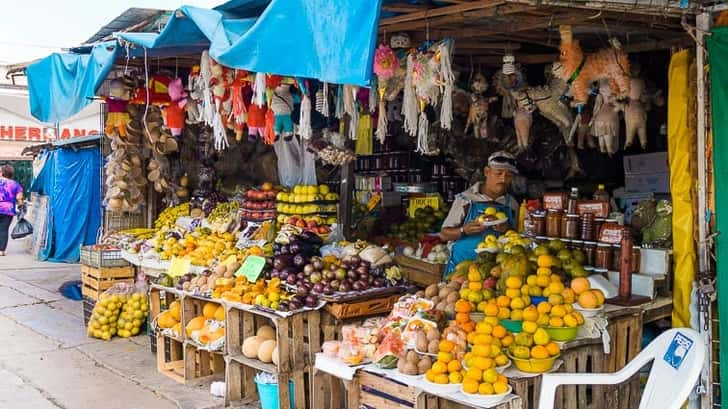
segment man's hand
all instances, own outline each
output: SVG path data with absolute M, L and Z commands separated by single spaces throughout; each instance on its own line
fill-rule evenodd
M 476 220 L 473 220 L 463 226 L 463 230 L 465 233 L 465 235 L 472 235 L 480 233 L 482 233 L 487 228 L 483 224 Z

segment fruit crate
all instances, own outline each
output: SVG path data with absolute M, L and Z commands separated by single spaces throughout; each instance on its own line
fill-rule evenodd
M 180 293 L 174 289 L 151 285 L 149 288 L 149 316 L 148 318 L 150 323 L 162 312 L 167 310 L 169 306 L 172 302 L 181 298 Z M 152 354 L 157 354 L 157 334 L 150 324 L 149 330 L 150 342 L 150 347 Z M 166 359 L 169 359 L 168 354 Z M 177 341 L 183 341 L 181 339 Z
M 425 272 L 438 277 L 438 282 L 442 280 L 442 275 L 445 269 L 445 264 L 441 264 L 431 263 L 401 254 L 396 254 L 394 258 L 396 263 L 401 267 L 407 267 L 407 268 Z
M 259 400 L 257 389 L 254 379 L 258 370 L 241 362 L 230 356 L 226 356 L 226 382 L 225 407 L 238 407 L 249 404 Z M 308 370 L 297 370 L 284 373 L 276 373 L 279 385 L 284 385 L 290 382 L 293 386 L 293 396 L 291 396 L 289 388 L 278 388 L 278 394 L 279 408 L 289 408 L 292 402 L 294 408 L 299 409 L 316 408 L 312 401 L 309 405 L 308 393 Z
M 130 265 L 122 256 L 121 249 L 117 248 L 99 248 L 95 245 L 91 245 L 87 246 L 82 246 L 80 250 L 80 261 L 83 265 L 96 268 L 122 267 L 126 267 Z
M 225 372 L 225 363 L 222 354 L 200 350 L 191 344 L 158 334 L 156 338 L 157 350 L 157 371 L 181 384 L 203 383 L 222 378 Z
M 81 265 L 82 291 L 82 295 L 97 301 L 101 294 L 108 289 L 119 283 L 125 283 L 133 286 L 135 279 L 135 268 L 132 266 L 125 267 L 97 268 Z
M 324 308 L 325 312 L 337 319 L 345 319 L 369 316 L 371 315 L 388 314 L 392 309 L 394 305 L 400 298 L 401 294 L 396 294 L 357 302 L 343 303 L 327 303 Z
M 203 311 L 205 304 L 209 303 L 214 304 L 219 307 L 221 306 L 225 309 L 221 299 L 211 299 L 199 296 L 188 294 L 184 294 L 181 299 L 181 315 L 183 332 L 182 337 L 186 342 L 191 343 L 192 341 L 187 335 L 185 329 L 192 319 L 199 316 L 203 316 Z M 222 353 L 223 349 L 219 352 Z
M 87 326 L 91 318 L 96 302 L 97 301 L 86 296 L 82 296 L 83 311 L 84 325 Z

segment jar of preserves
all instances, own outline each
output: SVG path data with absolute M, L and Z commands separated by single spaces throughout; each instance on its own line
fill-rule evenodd
M 557 238 L 561 236 L 561 225 L 562 215 L 560 211 L 556 210 L 549 210 L 546 219 L 546 235 L 553 238 Z
M 612 265 L 613 260 L 612 259 L 613 253 L 612 246 L 607 243 L 598 243 L 596 249 L 594 266 L 598 269 L 609 269 Z
M 563 232 L 562 232 L 565 237 L 571 239 L 579 239 L 579 225 L 580 219 L 578 214 L 567 214 L 565 218 L 565 227 Z
M 583 245 L 583 249 L 585 257 L 585 264 L 589 266 L 594 266 L 595 262 L 595 257 L 597 245 L 596 242 L 584 241 Z
M 545 235 L 546 217 L 546 213 L 541 211 L 535 211 L 529 213 L 527 218 L 524 222 L 524 227 L 526 234 L 532 236 L 532 237 Z
M 574 239 L 575 240 L 571 240 L 571 242 L 570 249 L 574 250 L 578 250 L 583 251 L 584 242 L 582 240 Z

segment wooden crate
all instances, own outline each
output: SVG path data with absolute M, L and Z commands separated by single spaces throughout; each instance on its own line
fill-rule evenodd
M 86 296 L 83 296 L 82 305 L 83 303 L 83 311 L 84 325 L 87 327 L 93 313 L 93 309 L 95 306 L 96 300 L 90 298 Z
M 135 268 L 131 266 L 127 267 L 97 268 L 81 265 L 82 290 L 82 294 L 87 297 L 94 300 L 98 300 L 103 292 L 117 284 L 121 283 L 125 283 L 130 285 L 134 285 Z
M 620 370 L 639 354 L 641 348 L 643 324 L 641 311 L 621 316 L 612 320 L 608 328 L 611 339 L 610 346 L 610 354 L 605 356 L 605 372 L 615 372 Z M 635 375 L 628 381 L 619 385 L 604 388 L 605 408 L 614 409 L 638 409 L 642 392 L 639 376 Z
M 379 409 L 463 409 L 471 407 L 454 402 L 429 394 L 424 391 L 379 375 L 359 370 L 355 376 L 350 387 L 349 396 L 349 408 L 367 407 Z M 510 401 L 496 405 L 491 409 L 522 409 L 521 399 L 517 398 Z
M 255 376 L 258 370 L 239 360 L 239 357 L 230 356 L 226 356 L 226 383 L 225 406 L 228 407 L 232 406 L 236 407 L 254 402 L 259 399 L 256 385 L 254 381 Z M 279 385 L 286 385 L 290 382 L 293 383 L 293 396 L 291 396 L 288 387 L 278 387 L 279 408 L 290 408 L 292 401 L 295 409 L 305 409 L 309 407 L 307 397 L 308 370 L 302 369 L 289 372 L 282 372 L 276 373 Z
M 604 387 L 596 385 L 569 385 L 560 387 L 556 400 L 556 408 L 567 409 L 600 409 L 605 408 L 604 403 Z M 572 349 L 567 350 L 561 355 L 564 362 L 560 372 L 575 373 L 597 373 L 604 372 L 604 365 L 605 357 L 603 351 L 603 345 L 600 343 L 596 344 L 586 345 Z M 537 408 L 537 405 L 532 407 Z
M 80 261 L 82 265 L 97 268 L 126 267 L 131 264 L 121 257 L 121 249 L 117 248 L 113 249 L 108 249 L 98 248 L 94 245 L 90 245 L 88 246 L 82 246 L 80 250 Z
M 152 322 L 161 312 L 166 311 L 171 303 L 176 300 L 181 300 L 181 295 L 177 290 L 153 285 L 149 286 L 149 321 Z M 150 346 L 152 354 L 157 354 L 157 341 L 156 343 L 157 334 L 150 329 L 149 334 L 151 339 Z M 181 342 L 185 339 L 181 338 L 177 341 Z
M 238 361 L 248 366 L 271 373 L 284 373 L 304 369 L 314 362 L 315 354 L 321 350 L 321 336 L 320 311 L 308 311 L 284 317 L 268 312 L 241 308 L 234 304 L 228 304 L 226 314 L 226 355 L 233 357 Z M 245 358 L 242 354 L 242 344 L 245 339 L 256 334 L 257 330 L 264 325 L 269 325 L 275 329 L 279 360 L 278 365 L 264 363 L 256 359 Z
M 221 299 L 211 299 L 188 294 L 185 294 L 181 299 L 181 309 L 182 329 L 186 328 L 187 324 L 194 318 L 203 315 L 203 309 L 205 304 L 210 303 L 214 304 L 218 306 L 222 306 L 225 308 Z M 190 340 L 184 333 L 183 335 L 185 340 Z
M 400 294 L 392 295 L 358 302 L 344 303 L 327 303 L 324 308 L 327 313 L 338 319 L 345 319 L 361 317 L 373 315 L 388 314 L 392 309 L 394 305 L 400 298 Z
M 184 347 L 183 342 L 161 335 L 156 335 L 155 338 L 156 347 L 157 367 L 158 372 L 178 382 L 185 383 L 185 372 Z
M 186 384 L 207 382 L 223 377 L 225 372 L 225 363 L 222 354 L 199 350 L 195 345 L 162 335 L 156 335 L 157 351 L 157 368 L 160 373 L 180 383 Z
M 406 279 L 411 282 L 425 286 L 432 284 L 441 282 L 442 281 L 445 265 L 430 263 L 400 254 L 396 254 L 394 258 L 396 263 L 400 266 L 401 271 Z

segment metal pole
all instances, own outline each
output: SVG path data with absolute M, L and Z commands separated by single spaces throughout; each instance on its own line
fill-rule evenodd
M 354 166 L 353 161 L 349 163 L 341 166 L 340 203 L 340 207 L 339 211 L 340 215 L 340 222 L 343 226 L 343 232 L 346 239 L 351 239 L 352 217 L 354 182 Z
M 696 16 L 697 58 L 697 149 L 698 173 L 697 189 L 698 197 L 698 270 L 701 276 L 710 269 L 709 262 L 708 223 L 706 219 L 707 211 L 707 170 L 706 149 L 707 143 L 706 84 L 705 67 L 706 63 L 705 34 L 710 28 L 711 20 L 711 13 L 703 13 Z M 701 409 L 712 409 L 712 358 L 710 305 L 706 315 L 699 315 L 699 330 L 707 343 L 706 354 L 706 359 L 702 372 L 700 390 Z M 707 319 L 707 332 L 705 322 L 700 321 Z M 699 291 L 696 296 L 702 296 Z

